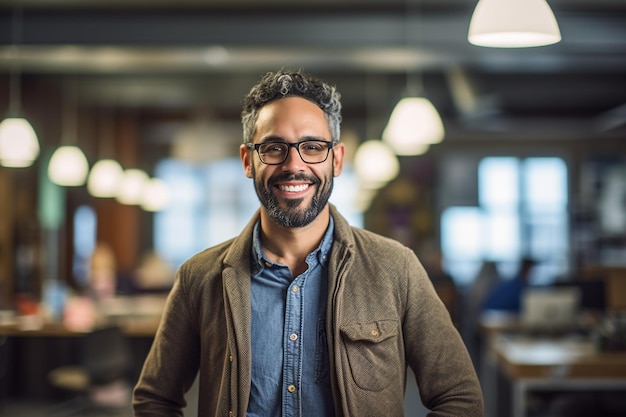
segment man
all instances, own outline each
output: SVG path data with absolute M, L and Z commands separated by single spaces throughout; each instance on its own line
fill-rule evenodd
M 239 237 L 197 254 L 180 267 L 159 328 L 134 393 L 135 416 L 181 416 L 185 393 L 199 374 L 199 416 L 277 417 L 282 416 L 373 416 L 396 417 L 404 415 L 404 393 L 408 364 L 416 375 L 422 400 L 433 416 L 482 416 L 482 400 L 480 388 L 467 351 L 422 266 L 411 250 L 394 241 L 350 226 L 328 201 L 333 187 L 333 178 L 341 173 L 345 151 L 340 139 L 341 106 L 336 89 L 302 72 L 267 73 L 245 98 L 242 113 L 244 142 L 239 149 L 245 175 L 252 179 L 262 206 Z

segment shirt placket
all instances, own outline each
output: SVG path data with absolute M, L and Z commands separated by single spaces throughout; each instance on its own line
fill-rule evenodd
M 303 274 L 293 281 L 289 287 L 286 299 L 285 317 L 283 384 L 283 417 L 297 417 L 301 416 L 301 385 L 302 359 L 302 336 L 304 296 L 303 291 L 305 275 Z

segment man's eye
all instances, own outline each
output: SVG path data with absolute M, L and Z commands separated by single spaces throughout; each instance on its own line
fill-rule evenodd
M 272 154 L 283 153 L 285 150 L 285 146 L 278 144 L 270 144 L 264 147 L 263 146 L 262 152 L 265 153 L 274 153 Z
M 311 142 L 306 142 L 301 145 L 301 149 L 308 152 L 319 152 L 323 151 L 323 145 L 319 143 Z

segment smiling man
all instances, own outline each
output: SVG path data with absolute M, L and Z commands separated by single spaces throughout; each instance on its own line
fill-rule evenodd
M 134 392 L 135 416 L 182 416 L 186 392 L 199 374 L 198 416 L 276 417 L 403 416 L 407 366 L 414 371 L 423 403 L 433 416 L 482 416 L 482 395 L 470 358 L 446 310 L 414 252 L 400 243 L 351 226 L 329 202 L 334 179 L 342 170 L 345 148 L 340 141 L 341 99 L 335 88 L 301 71 L 267 73 L 244 99 L 242 118 L 244 138 L 240 154 L 245 175 L 252 179 L 261 207 L 240 236 L 197 254 L 180 267 L 162 321 Z

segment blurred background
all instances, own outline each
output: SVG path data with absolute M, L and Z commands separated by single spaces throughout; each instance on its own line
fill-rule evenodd
M 624 411 L 613 403 L 626 389 L 623 317 L 626 301 L 626 3 L 620 0 L 550 0 L 563 40 L 551 45 L 526 48 L 486 48 L 468 43 L 468 29 L 477 2 L 464 0 L 303 0 L 297 1 L 195 0 L 0 0 L 0 106 L 2 118 L 26 118 L 35 132 L 37 150 L 28 162 L 10 154 L 18 145 L 0 141 L 0 415 L 28 415 L 24 404 L 39 406 L 33 415 L 71 398 L 71 410 L 93 403 L 80 400 L 51 376 L 61 366 L 85 364 L 85 338 L 104 326 L 121 328 L 131 365 L 121 359 L 121 371 L 132 386 L 153 336 L 164 299 L 181 262 L 206 247 L 237 235 L 259 205 L 250 182 L 243 174 L 237 152 L 243 136 L 239 117 L 244 96 L 266 71 L 301 68 L 335 85 L 343 96 L 342 138 L 348 149 L 346 171 L 337 179 L 332 200 L 353 224 L 398 239 L 417 252 L 467 343 L 483 382 L 490 416 L 559 415 L 570 391 L 594 394 L 596 416 Z M 517 279 L 525 258 L 534 262 L 527 283 L 535 288 L 577 288 L 575 330 L 568 326 L 567 339 L 588 342 L 576 356 L 600 355 L 580 373 L 569 356 L 559 353 L 548 369 L 514 372 L 501 363 L 510 359 L 495 347 L 514 346 L 498 337 L 512 333 L 530 336 L 520 323 L 524 308 L 508 309 L 484 322 L 483 306 L 492 288 Z M 389 120 L 398 101 L 410 95 L 428 98 L 440 116 L 443 133 L 429 143 L 408 150 L 393 147 Z M 419 415 L 416 394 L 409 392 L 407 416 Z M 61 148 L 79 150 L 78 159 L 60 161 Z M 116 169 L 96 178 L 96 165 L 104 160 Z M 589 368 L 612 368 L 610 375 L 588 373 Z M 521 389 L 541 376 L 540 389 Z M 564 335 L 563 329 L 550 328 L 550 339 Z M 611 363 L 600 354 L 613 349 Z

